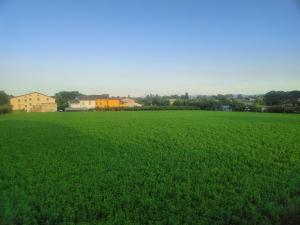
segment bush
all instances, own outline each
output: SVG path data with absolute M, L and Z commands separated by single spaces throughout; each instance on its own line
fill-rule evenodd
M 272 106 L 270 106 L 266 107 L 264 111 L 266 112 L 275 113 L 283 113 L 284 111 L 284 107 L 279 105 L 274 106 L 276 105 Z
M 0 105 L 0 114 L 10 113 L 11 111 L 11 106 L 9 105 Z
M 123 107 L 105 108 L 96 108 L 96 111 L 152 111 L 169 110 L 198 110 L 201 108 L 194 106 L 145 106 L 141 107 Z
M 300 108 L 299 106 L 295 107 L 291 106 L 275 105 L 273 106 L 269 106 L 265 108 L 264 112 L 277 113 L 300 113 Z

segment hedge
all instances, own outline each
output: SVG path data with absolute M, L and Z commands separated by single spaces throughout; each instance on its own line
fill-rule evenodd
M 292 107 L 294 106 L 273 105 L 275 106 L 267 106 L 264 110 L 264 112 L 277 113 L 300 113 L 300 106 Z
M 0 105 L 0 114 L 10 113 L 11 111 L 11 106 L 9 105 Z
M 96 111 L 152 111 L 169 110 L 197 110 L 201 109 L 199 107 L 189 106 L 144 106 L 142 107 L 122 107 L 104 108 L 96 108 Z

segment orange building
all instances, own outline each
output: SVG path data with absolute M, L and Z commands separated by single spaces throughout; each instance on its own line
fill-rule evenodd
M 96 107 L 99 108 L 109 108 L 126 107 L 140 107 L 141 105 L 137 103 L 135 103 L 135 101 L 131 99 L 126 98 L 122 99 L 116 98 L 105 98 L 101 99 L 97 99 L 96 102 Z
M 106 108 L 121 107 L 122 104 L 121 103 L 119 99 L 116 99 L 108 98 L 106 99 L 97 99 L 96 102 L 96 107 L 101 108 Z

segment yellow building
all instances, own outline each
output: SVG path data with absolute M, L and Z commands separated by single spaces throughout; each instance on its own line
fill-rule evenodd
M 121 99 L 117 98 L 105 98 L 101 99 L 97 99 L 96 102 L 96 107 L 99 108 L 109 108 L 126 107 L 140 107 L 141 105 L 137 103 L 132 99 L 124 98 Z
M 56 112 L 57 110 L 57 105 L 54 98 L 37 92 L 33 92 L 33 93 L 26 94 L 14 97 L 10 99 L 10 103 L 12 106 L 12 110 L 19 110 L 29 112 Z
M 106 108 L 121 107 L 121 104 L 119 99 L 108 98 L 106 99 L 97 99 L 96 102 L 96 107 L 99 108 Z

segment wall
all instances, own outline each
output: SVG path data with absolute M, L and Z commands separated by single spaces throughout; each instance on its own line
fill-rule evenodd
M 70 103 L 70 108 L 76 108 L 80 109 L 81 108 L 92 109 L 96 108 L 96 101 L 94 100 L 79 100 L 79 102 L 77 103 Z
M 116 107 L 120 107 L 122 106 L 119 99 L 97 99 L 96 102 L 96 106 L 99 108 L 107 108 Z
M 55 99 L 49 96 L 44 95 L 40 93 L 35 92 L 33 93 L 32 93 L 15 97 L 10 100 L 10 104 L 12 105 L 12 110 L 23 110 L 29 112 L 31 112 L 35 106 L 45 104 L 52 104 L 49 110 L 53 111 L 55 107 L 57 110 L 57 106 L 55 102 Z
M 132 99 L 124 98 L 126 99 L 97 99 L 96 102 L 96 106 L 99 108 L 106 108 L 123 107 L 128 107 L 141 106 L 141 105 L 137 103 Z

